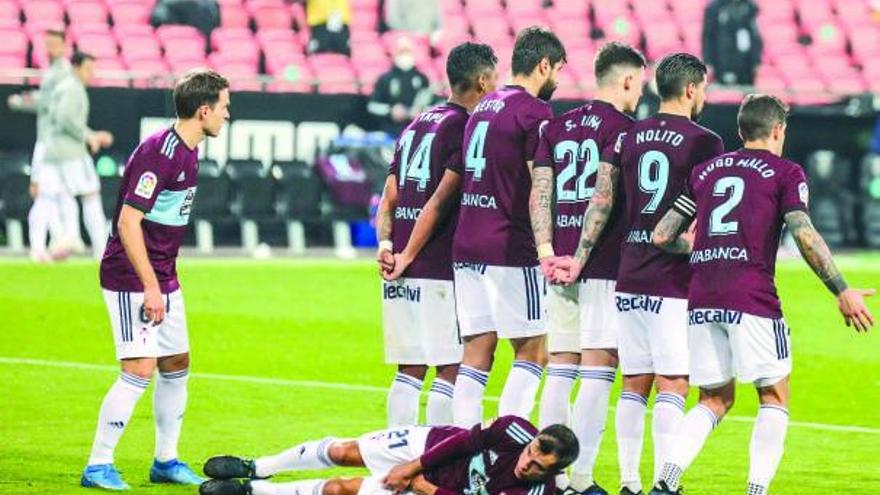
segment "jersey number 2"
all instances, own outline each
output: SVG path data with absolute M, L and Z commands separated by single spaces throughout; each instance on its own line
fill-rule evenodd
M 399 187 L 403 188 L 407 179 L 417 182 L 418 191 L 424 191 L 430 179 L 430 151 L 436 133 L 429 133 L 424 135 L 412 155 L 410 153 L 415 135 L 415 131 L 409 130 L 400 138 L 400 147 L 402 148 L 400 154 Z
M 713 209 L 710 216 L 709 229 L 709 235 L 714 236 L 734 234 L 738 231 L 739 224 L 737 220 L 724 221 L 724 217 L 730 214 L 733 209 L 740 203 L 743 197 L 745 186 L 744 180 L 740 177 L 732 176 L 722 178 L 715 183 L 713 190 L 713 196 L 730 196 L 725 201 Z

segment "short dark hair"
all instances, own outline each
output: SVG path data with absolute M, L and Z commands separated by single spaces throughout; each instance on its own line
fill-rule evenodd
M 627 44 L 614 41 L 605 44 L 600 49 L 595 58 L 594 65 L 594 72 L 597 82 L 603 79 L 616 67 L 621 67 L 644 68 L 647 64 L 644 56 L 636 49 Z
M 558 459 L 553 469 L 560 470 L 564 469 L 577 459 L 579 452 L 579 443 L 577 438 L 573 431 L 565 425 L 559 424 L 555 424 L 545 428 L 539 432 L 537 436 L 538 446 L 542 454 L 549 455 L 553 455 Z
M 65 40 L 66 36 L 64 30 L 50 29 L 45 31 L 45 36 L 55 36 L 59 37 L 63 40 Z
M 700 84 L 706 77 L 708 67 L 697 57 L 688 53 L 681 52 L 668 55 L 661 60 L 656 69 L 656 78 L 658 93 L 663 101 L 682 96 L 688 84 Z
M 71 65 L 75 67 L 80 67 L 86 62 L 90 60 L 95 60 L 95 57 L 89 53 L 80 51 L 75 51 L 72 55 L 70 61 Z
M 182 118 L 192 118 L 200 106 L 207 105 L 213 107 L 219 99 L 221 91 L 229 87 L 228 80 L 215 71 L 204 69 L 199 69 L 188 72 L 175 86 L 173 94 L 177 117 Z
M 496 66 L 498 60 L 492 48 L 486 44 L 466 42 L 455 47 L 449 52 L 446 63 L 446 72 L 452 92 L 463 92 L 472 88 L 475 84 L 478 77 L 486 70 L 490 70 Z
M 777 97 L 765 94 L 748 94 L 744 99 L 739 109 L 737 120 L 739 131 L 744 141 L 752 141 L 768 138 L 775 124 L 785 124 L 788 116 L 789 107 Z
M 537 26 L 532 26 L 522 30 L 517 35 L 512 56 L 512 74 L 517 75 L 530 75 L 543 58 L 548 58 L 552 65 L 567 61 L 565 48 L 557 36 L 547 29 Z

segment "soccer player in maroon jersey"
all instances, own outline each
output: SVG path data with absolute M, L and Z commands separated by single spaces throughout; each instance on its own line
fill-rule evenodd
M 801 166 L 782 157 L 788 107 L 772 95 L 749 95 L 743 101 L 738 116 L 738 128 L 745 147 L 701 164 L 693 169 L 684 190 L 654 230 L 652 242 L 670 252 L 689 254 L 693 273 L 688 291 L 690 371 L 691 383 L 700 387 L 700 403 L 684 417 L 664 466 L 662 478 L 651 494 L 678 494 L 680 477 L 700 451 L 710 433 L 734 404 L 735 379 L 755 386 L 761 404 L 752 434 L 747 495 L 765 495 L 782 457 L 788 421 L 789 378 L 792 368 L 790 330 L 783 317 L 774 281 L 776 256 L 783 224 L 791 232 L 805 260 L 836 297 L 845 322 L 864 332 L 875 322 L 863 299 L 875 291 L 850 288 L 835 264 L 826 243 L 812 225 L 808 213 L 808 186 Z M 695 236 L 682 235 L 696 218 Z
M 453 243 L 453 260 L 456 308 L 464 344 L 464 354 L 455 385 L 453 404 L 454 424 L 467 427 L 482 421 L 482 400 L 499 338 L 509 338 L 515 350 L 515 362 L 506 382 L 499 405 L 499 414 L 529 417 L 546 362 L 544 290 L 529 221 L 528 198 L 531 186 L 531 170 L 541 125 L 553 116 L 548 102 L 556 85 L 556 75 L 565 62 L 565 50 L 558 38 L 546 29 L 533 27 L 519 32 L 512 56 L 513 83 L 484 96 L 467 122 L 464 140 L 464 173 L 461 184 L 440 185 L 417 222 L 407 247 L 395 257 L 397 266 L 389 278 L 393 278 L 418 254 L 420 246 L 431 232 L 438 213 L 452 201 L 460 199 L 459 217 Z
M 555 255 L 573 255 L 578 245 L 584 212 L 594 197 L 600 202 L 609 200 L 603 193 L 617 160 L 620 140 L 633 124 L 633 119 L 624 113 L 634 111 L 641 96 L 646 63 L 642 54 L 628 45 L 612 42 L 603 46 L 596 56 L 594 66 L 597 89 L 594 99 L 552 120 L 544 127 L 536 156 L 530 204 L 532 225 L 539 259 L 547 277 L 552 277 L 552 261 Z M 613 214 L 577 282 L 569 286 L 553 285 L 547 294 L 549 363 L 541 401 L 540 425 L 571 423 L 580 443 L 580 456 L 572 466 L 569 489 L 587 495 L 608 493 L 593 482 L 593 470 L 606 420 L 610 390 L 615 378 L 617 363 L 617 319 L 614 296 L 624 224 Z M 571 389 L 579 374 L 581 381 L 571 419 L 569 415 Z M 610 207 L 620 210 L 623 204 L 619 195 Z
M 150 136 L 142 142 L 129 158 L 121 181 L 112 232 L 105 249 L 100 269 L 100 281 L 110 318 L 117 357 L 121 364 L 120 376 L 104 397 L 91 453 L 81 481 L 82 486 L 119 490 L 129 489 L 112 463 L 114 451 L 135 407 L 158 367 L 159 372 L 153 401 L 156 426 L 156 451 L 149 478 L 154 482 L 197 484 L 203 481 L 178 459 L 177 447 L 187 399 L 189 348 L 184 302 L 176 270 L 176 259 L 185 235 L 197 186 L 198 144 L 208 137 L 216 137 L 229 117 L 229 93 L 227 80 L 213 71 L 193 71 L 178 82 L 173 93 L 178 118 L 175 124 Z
M 525 419 L 506 415 L 485 426 L 478 424 L 470 428 L 415 426 L 402 427 L 364 434 L 354 441 L 329 438 L 302 443 L 276 455 L 251 460 L 230 456 L 218 456 L 207 461 L 204 470 L 211 479 L 200 486 L 200 495 L 391 495 L 395 493 L 414 493 L 420 495 L 500 494 L 513 495 L 553 495 L 555 491 L 554 477 L 568 466 L 578 455 L 578 442 L 572 431 L 563 425 L 553 425 L 539 431 Z M 263 479 L 284 471 L 325 469 L 334 466 L 367 468 L 370 476 L 345 479 L 312 479 L 274 484 Z
M 455 308 L 451 254 L 457 215 L 453 208 L 444 218 L 443 222 L 398 279 L 383 284 L 383 320 L 386 361 L 399 367 L 388 394 L 387 413 L 389 427 L 417 424 L 419 419 L 419 398 L 428 366 L 435 366 L 437 371 L 428 396 L 425 419 L 429 425 L 451 424 L 453 388 L 462 351 Z M 416 220 L 446 174 L 451 174 L 459 183 L 464 172 L 461 157 L 462 138 L 469 113 L 484 95 L 495 89 L 497 59 L 492 49 L 486 44 L 464 43 L 452 49 L 447 58 L 447 74 L 452 94 L 448 101 L 424 112 L 405 128 L 398 142 L 377 214 L 379 246 L 377 258 L 381 274 L 392 272 L 395 264 L 393 253 L 403 251 L 410 237 Z
M 642 489 L 639 470 L 644 430 L 644 417 L 652 385 L 656 385 L 658 392 L 653 411 L 652 432 L 654 442 L 655 480 L 659 476 L 664 454 L 669 449 L 677 423 L 683 415 L 688 386 L 687 307 L 687 288 L 690 272 L 686 255 L 663 252 L 651 243 L 651 232 L 683 185 L 693 166 L 723 152 L 723 144 L 716 134 L 694 122 L 703 109 L 707 84 L 707 68 L 698 58 L 686 53 L 675 53 L 664 58 L 656 68 L 657 88 L 662 101 L 658 114 L 635 124 L 622 140 L 618 171 L 612 177 L 608 193 L 612 198 L 619 188 L 625 198 L 624 222 L 626 226 L 616 287 L 619 334 L 618 350 L 623 379 L 623 391 L 616 407 L 616 427 L 622 487 L 636 494 Z M 573 283 L 596 245 L 611 213 L 610 207 L 593 199 L 585 215 L 581 243 L 573 259 L 558 266 L 564 282 Z

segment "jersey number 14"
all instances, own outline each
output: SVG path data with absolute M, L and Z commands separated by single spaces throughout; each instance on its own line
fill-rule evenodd
M 399 187 L 404 189 L 407 179 L 416 182 L 419 191 L 424 191 L 430 179 L 430 154 L 433 141 L 435 137 L 435 133 L 429 133 L 424 135 L 415 150 L 410 155 L 413 145 L 415 131 L 411 130 L 405 133 L 400 139 Z

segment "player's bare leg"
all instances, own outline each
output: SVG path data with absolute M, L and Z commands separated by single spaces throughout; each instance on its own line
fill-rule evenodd
M 642 486 L 639 470 L 644 439 L 645 417 L 647 402 L 654 380 L 654 374 L 623 375 L 621 394 L 616 406 L 615 420 L 616 426 L 616 437 L 618 448 L 618 457 L 621 479 L 621 486 L 635 493 L 641 492 Z
M 750 445 L 750 461 L 748 494 L 761 495 L 768 493 L 769 487 L 783 455 L 789 417 L 788 406 L 790 392 L 789 383 L 789 377 L 785 376 L 781 380 L 763 387 L 757 387 L 758 396 L 761 405 L 759 409 L 753 430 Z
M 283 483 L 275 483 L 263 480 L 244 481 L 236 480 L 211 480 L 203 484 L 200 488 L 200 495 L 299 495 L 303 493 L 326 495 L 357 495 L 366 479 L 358 477 L 356 478 L 335 478 L 324 480 L 319 479 L 305 480 Z
M 534 406 L 535 399 L 543 374 L 543 369 L 547 362 L 546 339 L 545 335 L 531 337 L 512 339 L 510 341 L 514 351 L 515 359 L 506 381 L 499 401 L 498 416 L 513 415 L 528 419 Z
M 617 349 L 583 349 L 580 358 L 580 372 L 581 384 L 574 404 L 572 420 L 572 428 L 577 436 L 580 444 L 580 454 L 571 469 L 571 487 L 580 492 L 590 493 L 590 489 L 596 490 L 595 493 L 601 493 L 594 482 L 593 472 L 607 418 L 610 391 L 615 378 L 618 361 Z
M 700 403 L 688 412 L 680 422 L 673 441 L 673 445 L 665 462 L 658 482 L 661 490 L 656 489 L 651 493 L 677 493 L 679 487 L 682 474 L 692 462 L 700 451 L 709 435 L 733 405 L 735 396 L 735 382 L 731 380 L 713 387 L 700 387 Z
M 440 365 L 436 367 L 436 374 L 429 391 L 426 409 L 426 423 L 429 425 L 448 425 L 453 423 L 453 409 L 452 405 L 455 383 L 459 368 L 459 363 L 454 364 Z
M 655 380 L 657 394 L 652 413 L 652 435 L 654 450 L 654 473 L 652 484 L 658 480 L 667 455 L 674 441 L 678 426 L 684 415 L 685 403 L 689 388 L 687 376 L 668 376 L 656 375 Z
M 497 334 L 493 331 L 471 336 L 465 338 L 462 363 L 458 371 L 453 398 L 453 417 L 455 426 L 469 427 L 482 422 L 483 414 L 482 402 L 488 377 L 491 370 L 498 341 Z
M 428 366 L 421 364 L 417 365 L 401 364 L 389 390 L 386 404 L 387 408 L 387 419 L 389 428 L 398 426 L 413 425 L 418 423 L 419 415 L 419 400 Z
M 573 385 L 577 377 L 578 364 L 580 360 L 580 355 L 576 353 L 564 352 L 550 353 L 546 374 L 546 378 L 540 402 L 539 421 L 540 428 L 555 424 L 570 424 L 571 408 L 570 398 Z

